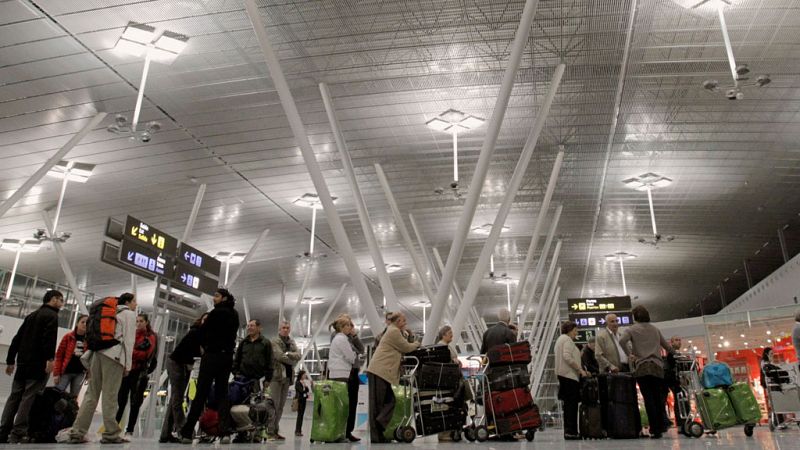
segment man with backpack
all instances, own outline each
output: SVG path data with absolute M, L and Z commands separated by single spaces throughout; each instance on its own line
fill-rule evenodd
M 13 380 L 11 392 L 6 402 L 0 422 L 0 443 L 20 443 L 27 442 L 28 418 L 37 394 L 45 388 L 49 375 L 53 372 L 58 328 L 58 313 L 64 303 L 63 294 L 55 290 L 50 290 L 45 293 L 42 306 L 26 317 L 12 341 L 8 350 L 6 374 L 10 376 L 16 372 Z
M 132 361 L 136 332 L 136 312 L 137 304 L 134 294 L 125 293 L 117 297 L 107 297 L 92 304 L 87 323 L 86 344 L 89 351 L 82 356 L 82 361 L 88 362 L 90 376 L 88 388 L 70 433 L 69 443 L 75 444 L 88 442 L 85 436 L 91 424 L 98 401 L 102 398 L 102 415 L 104 427 L 101 443 L 114 444 L 130 442 L 121 436 L 122 431 L 115 417 L 118 406 L 118 394 L 122 380 L 132 369 Z

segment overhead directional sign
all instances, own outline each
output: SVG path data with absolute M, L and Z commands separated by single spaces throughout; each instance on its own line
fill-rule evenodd
M 208 273 L 214 278 L 217 278 L 221 268 L 221 262 L 209 255 L 187 244 L 182 242 L 178 249 L 177 262 Z
M 612 313 L 618 317 L 620 326 L 632 325 L 631 304 L 631 300 L 629 296 L 618 296 L 616 297 L 576 298 L 568 299 L 567 305 L 569 314 L 569 320 L 574 322 L 578 326 L 579 334 L 577 341 L 585 343 L 587 338 L 594 335 L 594 330 L 598 328 L 604 328 L 606 325 L 605 316 Z
M 570 320 L 574 321 L 579 328 L 590 328 L 605 327 L 606 324 L 605 317 L 607 313 L 594 313 L 596 314 L 574 315 L 570 314 Z M 633 324 L 630 312 L 613 312 L 618 317 L 620 326 L 624 326 Z
M 176 268 L 173 280 L 175 284 L 173 286 L 178 289 L 184 290 L 188 290 L 193 293 L 195 292 L 213 295 L 218 287 L 218 281 L 210 277 L 197 269 L 186 267 L 182 264 L 178 264 Z
M 133 241 L 124 239 L 121 243 L 119 258 L 120 262 L 131 265 L 139 269 L 154 275 L 168 278 L 172 277 L 174 270 L 174 262 L 172 258 L 164 255 L 163 253 L 139 244 Z
M 568 299 L 568 309 L 570 313 L 595 312 L 629 311 L 631 308 L 631 300 L 629 296 L 622 296 L 620 297 L 579 298 L 575 299 Z
M 166 255 L 175 255 L 177 251 L 178 243 L 177 239 L 161 231 L 154 227 L 131 216 L 127 216 L 124 233 L 124 239 L 131 239 L 142 245 L 157 251 L 162 252 Z

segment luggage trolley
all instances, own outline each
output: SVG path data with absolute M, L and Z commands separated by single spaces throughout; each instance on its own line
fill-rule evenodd
M 414 421 L 417 435 L 422 436 L 448 432 L 450 437 L 454 442 L 460 441 L 466 420 L 467 413 L 465 405 L 467 396 L 460 367 L 453 363 L 442 363 L 430 361 L 420 363 L 415 375 L 411 377 L 413 401 Z
M 793 423 L 800 425 L 800 394 L 800 386 L 797 380 L 797 376 L 792 367 L 779 366 L 781 372 L 787 372 L 777 374 L 777 376 L 769 377 L 765 380 L 767 387 L 764 392 L 769 412 L 769 428 L 772 432 L 781 425 L 787 425 Z M 792 418 L 786 418 L 782 421 L 779 421 L 779 415 L 786 415 L 791 414 Z
M 392 387 L 395 396 L 396 406 L 392 417 L 387 427 L 387 439 L 393 439 L 399 442 L 412 443 L 417 436 L 414 424 L 413 393 L 415 389 L 416 380 L 416 373 L 420 364 L 419 359 L 413 356 L 405 356 L 401 365 L 400 384 Z
M 501 436 L 497 427 L 498 420 L 491 401 L 486 400 L 492 398 L 492 390 L 486 372 L 489 367 L 485 355 L 478 355 L 467 358 L 479 362 L 480 368 L 478 372 L 468 378 L 468 384 L 474 393 L 475 407 L 470 409 L 471 424 L 465 427 L 465 436 L 467 440 L 483 442 L 492 437 Z M 519 432 L 524 432 L 526 440 L 531 441 L 535 440 L 536 427 L 529 428 L 522 427 L 511 427 L 505 435 L 513 434 Z M 536 405 L 532 405 L 530 409 L 536 409 Z
M 680 384 L 680 389 L 675 399 L 678 405 L 678 410 L 682 424 L 679 430 L 684 436 L 698 438 L 703 435 L 704 429 L 699 416 L 696 412 L 696 407 L 693 411 L 693 400 L 698 392 L 702 395 L 702 387 L 699 376 L 699 370 L 697 359 L 691 355 L 681 354 L 675 358 L 676 370 Z

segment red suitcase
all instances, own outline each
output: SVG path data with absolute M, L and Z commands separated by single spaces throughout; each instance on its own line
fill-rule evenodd
M 531 362 L 531 351 L 529 342 L 527 340 L 516 343 L 498 345 L 488 349 L 487 356 L 490 366 L 514 364 L 526 364 Z
M 534 403 L 530 391 L 526 388 L 517 388 L 506 391 L 493 391 L 487 394 L 487 400 L 490 407 L 496 416 L 500 416 L 512 413 L 519 410 L 529 407 Z
M 495 418 L 496 435 L 505 435 L 524 430 L 534 430 L 540 428 L 542 423 L 538 407 L 534 404 L 523 410 L 504 416 L 499 416 Z

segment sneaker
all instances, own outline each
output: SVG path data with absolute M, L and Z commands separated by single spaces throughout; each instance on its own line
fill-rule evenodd
M 275 437 L 278 440 L 286 440 L 286 438 L 281 435 L 277 433 L 276 432 Z
M 124 438 L 129 439 L 133 438 L 133 432 L 125 432 L 124 437 Z
M 105 438 L 105 437 L 100 440 L 101 444 L 121 444 L 130 443 L 130 440 L 122 437 L 120 436 L 116 436 L 118 437 L 110 438 Z
M 273 434 L 267 434 L 267 438 L 266 438 L 268 442 L 274 442 L 278 440 L 277 436 Z
M 346 438 L 351 442 L 360 442 L 361 440 L 361 439 L 351 434 Z
M 79 437 L 71 436 L 67 442 L 69 444 L 84 444 L 89 443 L 89 440 L 84 436 Z
M 180 437 L 179 435 L 180 442 L 181 444 L 188 445 L 192 445 L 194 441 L 195 440 L 191 437 L 189 437 L 181 435 Z

